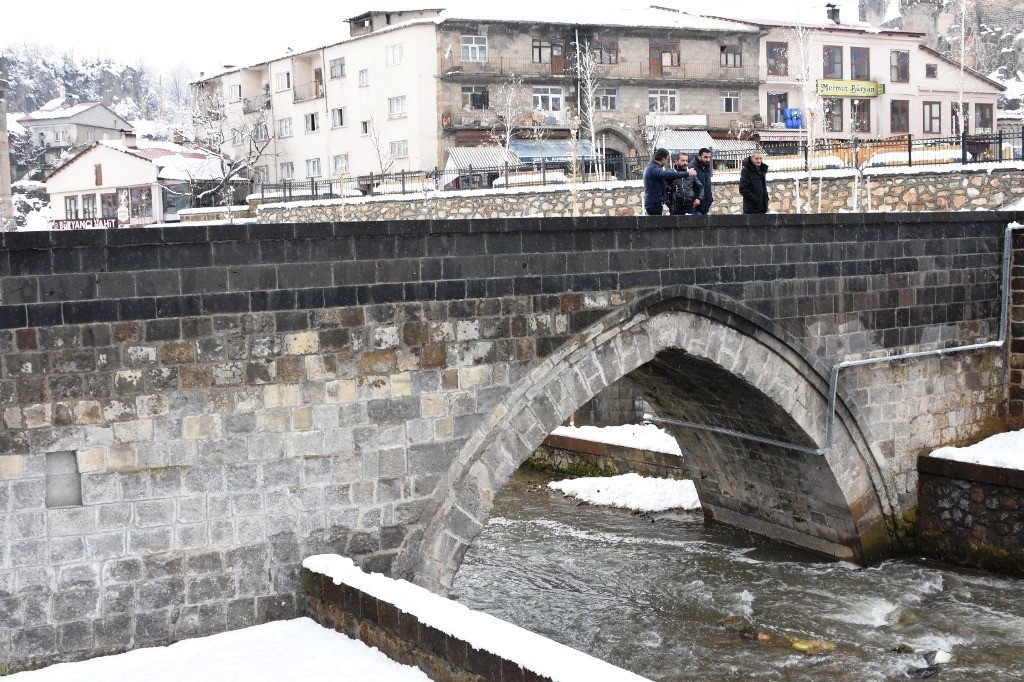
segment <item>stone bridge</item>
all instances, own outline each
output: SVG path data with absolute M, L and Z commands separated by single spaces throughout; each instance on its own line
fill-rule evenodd
M 829 426 L 830 371 L 837 362 L 999 340 L 1004 231 L 1015 214 L 947 214 L 724 217 L 678 223 L 675 218 L 548 219 L 264 225 L 5 234 L 0 261 L 0 658 L 7 667 L 80 657 L 230 629 L 301 612 L 298 563 L 304 555 L 328 551 L 354 556 L 366 568 L 407 577 L 440 592 L 449 587 L 466 549 L 486 521 L 494 495 L 551 430 L 608 385 L 624 378 L 639 389 L 683 446 L 707 516 L 834 557 L 867 563 L 896 551 L 916 502 L 916 455 L 941 444 L 971 440 L 1002 428 L 1007 414 L 1021 415 L 1020 374 L 1005 345 L 852 367 L 838 373 L 834 428 Z M 1021 340 L 1024 315 L 1014 314 L 1013 336 Z

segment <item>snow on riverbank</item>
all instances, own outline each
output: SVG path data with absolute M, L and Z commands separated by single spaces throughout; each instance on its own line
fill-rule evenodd
M 576 426 L 559 426 L 551 434 L 582 440 L 622 446 L 678 455 L 682 454 L 678 444 L 672 436 L 659 427 L 653 424 L 640 424 L 610 427 Z
M 139 649 L 118 655 L 50 666 L 39 670 L 15 674 L 5 679 L 14 682 L 88 682 L 122 680 L 144 680 L 148 682 L 174 682 L 208 680 L 258 682 L 277 682 L 289 680 L 348 682 L 428 682 L 429 678 L 420 670 L 394 662 L 378 650 L 320 625 L 307 617 L 275 622 L 211 636 L 181 641 L 170 646 Z
M 1009 469 L 1024 470 L 1024 430 L 997 434 L 973 445 L 961 448 L 949 446 L 937 449 L 930 454 L 931 457 L 940 458 Z
M 582 478 L 548 483 L 549 487 L 591 504 L 648 512 L 658 512 L 672 509 L 695 510 L 700 509 L 700 504 L 693 481 L 642 477 L 634 472 L 618 476 L 606 477 Z

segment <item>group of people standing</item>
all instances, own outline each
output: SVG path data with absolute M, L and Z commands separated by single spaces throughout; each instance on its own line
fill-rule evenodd
M 667 204 L 670 215 L 707 215 L 713 202 L 711 153 L 710 149 L 701 148 L 691 163 L 686 151 L 678 154 L 671 170 L 666 169 L 671 155 L 665 148 L 658 148 L 654 153 L 643 174 L 644 194 L 644 208 L 647 215 L 662 215 Z M 767 213 L 769 200 L 766 179 L 767 168 L 761 152 L 756 152 L 744 160 L 741 169 L 739 191 L 743 198 L 743 214 Z

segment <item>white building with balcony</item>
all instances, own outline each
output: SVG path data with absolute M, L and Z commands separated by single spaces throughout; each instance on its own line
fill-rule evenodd
M 132 129 L 132 125 L 100 102 L 79 102 L 75 96 L 62 96 L 47 103 L 40 109 L 20 117 L 17 122 L 28 131 L 33 143 L 47 150 L 48 160 L 65 150 L 103 140 L 122 141 L 126 132 Z

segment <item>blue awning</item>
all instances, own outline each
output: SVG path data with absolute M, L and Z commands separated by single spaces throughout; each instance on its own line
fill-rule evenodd
M 523 163 L 533 163 L 538 162 L 542 159 L 547 160 L 568 160 L 572 158 L 572 141 L 565 139 L 556 140 L 512 140 L 509 144 Z M 592 148 L 590 140 L 580 140 L 577 144 L 577 157 L 581 159 L 587 159 L 591 158 Z

